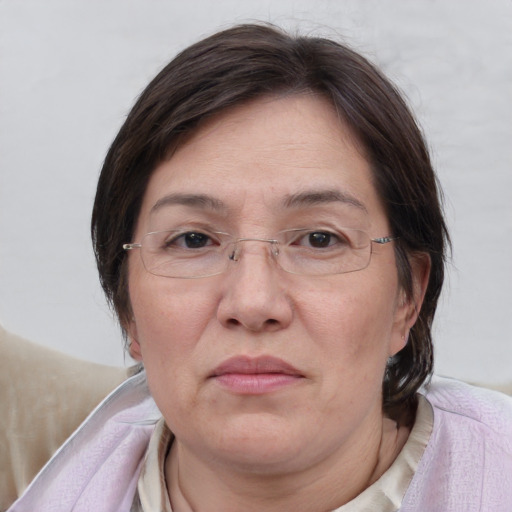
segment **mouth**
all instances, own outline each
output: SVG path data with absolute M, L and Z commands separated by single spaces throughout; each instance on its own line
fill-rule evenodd
M 236 394 L 241 394 L 256 395 L 270 393 L 297 383 L 303 379 L 304 377 L 299 370 L 281 359 L 270 356 L 264 356 L 253 358 L 246 356 L 235 356 L 221 363 L 212 373 L 208 378 L 212 379 L 225 389 Z

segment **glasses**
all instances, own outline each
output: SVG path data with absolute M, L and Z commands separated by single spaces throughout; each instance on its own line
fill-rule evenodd
M 372 252 L 372 243 L 386 244 L 397 239 L 389 236 L 371 239 L 367 233 L 361 230 L 348 228 L 323 229 L 293 229 L 279 232 L 274 239 L 248 238 L 238 238 L 225 232 L 189 229 L 151 232 L 146 234 L 139 243 L 124 244 L 123 249 L 127 251 L 139 249 L 144 267 L 151 274 L 164 277 L 193 279 L 218 275 L 226 271 L 232 263 L 240 260 L 247 243 L 260 242 L 269 244 L 269 257 L 284 271 L 289 273 L 310 276 L 321 276 L 348 273 L 364 269 L 369 265 Z

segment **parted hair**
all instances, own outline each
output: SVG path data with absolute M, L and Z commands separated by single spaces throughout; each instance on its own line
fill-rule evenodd
M 388 362 L 383 385 L 383 409 L 390 417 L 399 417 L 415 403 L 416 390 L 431 376 L 433 365 L 432 324 L 444 278 L 445 259 L 449 238 L 442 210 L 441 193 L 421 131 L 402 96 L 384 75 L 363 56 L 341 43 L 322 37 L 291 35 L 272 25 L 245 24 L 221 31 L 194 44 L 177 55 L 150 83 L 138 98 L 106 155 L 99 179 L 92 217 L 91 232 L 101 283 L 108 300 L 117 313 L 122 329 L 132 317 L 127 282 L 126 255 L 121 245 L 131 241 L 148 181 L 157 165 L 169 157 L 184 138 L 195 130 L 200 122 L 229 108 L 259 97 L 286 94 L 316 93 L 325 97 L 362 145 L 371 168 L 376 191 L 385 208 L 393 236 L 398 237 L 394 245 L 399 282 L 407 299 L 412 300 L 413 288 L 411 266 L 412 258 L 419 253 L 427 254 L 431 261 L 431 271 L 423 304 L 405 347 Z

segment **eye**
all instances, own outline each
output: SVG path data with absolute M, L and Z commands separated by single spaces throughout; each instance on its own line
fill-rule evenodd
M 185 232 L 169 238 L 165 240 L 165 247 L 168 248 L 177 247 L 187 249 L 200 249 L 214 244 L 213 239 L 205 233 L 189 231 L 190 232 Z
M 341 235 L 326 231 L 311 231 L 306 233 L 301 237 L 297 239 L 296 244 L 313 248 L 318 249 L 328 248 L 337 245 L 345 245 L 348 241 Z
M 307 235 L 308 243 L 311 247 L 318 248 L 324 248 L 329 246 L 335 241 L 333 235 L 327 232 L 314 232 Z

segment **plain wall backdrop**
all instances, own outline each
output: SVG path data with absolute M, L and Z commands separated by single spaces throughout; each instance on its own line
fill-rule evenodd
M 435 328 L 436 372 L 465 379 L 499 383 L 512 378 L 512 0 L 359 0 L 301 0 L 199 0 L 187 2 L 168 0 L 4 0 L 0 2 L 0 322 L 11 331 L 79 357 L 110 364 L 127 364 L 120 332 L 104 300 L 99 284 L 89 237 L 89 219 L 99 170 L 109 145 L 138 94 L 159 69 L 179 51 L 203 36 L 236 23 L 255 20 L 269 21 L 293 30 L 338 38 L 354 46 L 380 66 L 406 94 L 426 134 L 445 194 L 446 212 L 455 248 Z

